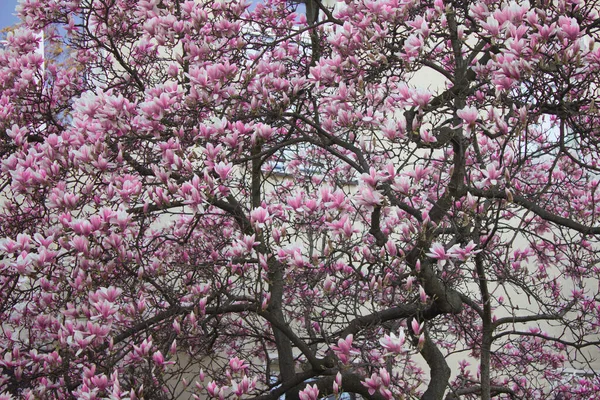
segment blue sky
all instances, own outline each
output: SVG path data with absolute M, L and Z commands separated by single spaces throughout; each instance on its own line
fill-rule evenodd
M 19 20 L 15 16 L 15 8 L 17 4 L 18 0 L 0 0 L 0 29 L 14 24 Z

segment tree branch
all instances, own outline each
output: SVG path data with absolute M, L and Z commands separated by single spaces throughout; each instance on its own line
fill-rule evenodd
M 522 196 L 513 194 L 511 199 L 514 203 L 519 205 L 534 213 L 541 218 L 545 220 L 567 228 L 569 228 L 584 234 L 589 234 L 596 235 L 600 234 L 600 227 L 594 227 L 585 225 L 568 218 L 559 216 L 548 211 L 537 204 L 529 200 Z M 495 189 L 484 190 L 472 187 L 467 187 L 468 192 L 475 196 L 491 199 L 509 200 L 507 194 L 503 191 Z

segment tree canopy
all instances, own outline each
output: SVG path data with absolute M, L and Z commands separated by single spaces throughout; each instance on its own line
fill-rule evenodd
M 242 0 L 21 0 L 18 10 L 22 23 L 8 35 L 0 54 L 0 399 L 113 399 L 240 398 L 260 400 L 295 399 L 310 400 L 349 393 L 370 400 L 411 399 L 591 399 L 600 391 L 600 380 L 593 370 L 599 352 L 600 118 L 598 110 L 600 59 L 600 3 L 595 0 L 470 1 L 466 0 L 347 0 L 339 2 L 266 0 L 252 3 Z M 52 49 L 64 49 L 71 59 L 44 57 L 38 50 L 41 30 Z M 572 380 L 565 375 L 566 367 L 589 372 Z

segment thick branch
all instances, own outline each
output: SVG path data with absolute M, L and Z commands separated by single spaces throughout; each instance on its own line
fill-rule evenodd
M 552 213 L 522 196 L 513 194 L 511 199 L 514 203 L 519 205 L 534 213 L 541 218 L 545 220 L 574 230 L 584 234 L 591 234 L 596 235 L 600 234 L 600 227 L 594 227 L 585 225 L 568 218 L 562 217 Z M 507 194 L 503 191 L 496 189 L 485 190 L 469 187 L 468 192 L 475 196 L 491 199 L 497 199 L 508 200 Z
M 494 327 L 492 323 L 492 311 L 490 298 L 482 255 L 479 252 L 475 257 L 475 261 L 483 307 L 482 324 L 482 332 L 481 355 L 480 359 L 481 391 L 480 395 L 482 400 L 491 400 L 490 372 L 491 350 L 492 338 Z
M 418 306 L 414 304 L 409 305 L 403 305 L 364 316 L 359 317 L 351 321 L 345 329 L 340 333 L 340 337 L 345 337 L 350 334 L 355 334 L 367 327 L 376 325 L 387 321 L 411 317 L 415 315 L 419 312 Z
M 307 359 L 314 371 L 319 371 L 324 368 L 321 360 L 317 359 L 313 352 L 308 345 L 295 334 L 288 324 L 284 323 L 273 317 L 270 313 L 266 312 L 259 312 L 258 314 L 270 322 L 272 326 L 280 331 L 305 355 Z
M 426 330 L 425 333 L 425 341 L 421 353 L 430 368 L 430 381 L 427 389 L 422 396 L 420 400 L 441 400 L 443 397 L 451 374 L 451 370 L 449 367 L 443 354 L 431 339 Z

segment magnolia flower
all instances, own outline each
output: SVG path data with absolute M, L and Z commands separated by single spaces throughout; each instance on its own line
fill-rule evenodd
M 342 384 L 342 376 L 340 372 L 338 372 L 333 383 L 333 390 L 334 394 L 338 394 Z
M 428 297 L 423 287 L 419 287 L 419 295 L 421 303 L 426 303 Z
M 487 165 L 486 170 L 481 171 L 483 175 L 486 179 L 485 178 L 485 183 L 489 183 L 490 185 L 494 186 L 498 184 L 498 180 L 502 177 L 503 173 L 502 169 L 498 169 L 495 163 L 491 163 Z
M 428 130 L 421 130 L 420 135 L 421 140 L 425 143 L 433 143 L 437 142 L 437 140 L 435 136 Z
M 226 181 L 232 168 L 233 168 L 233 164 L 229 163 L 225 164 L 224 162 L 220 162 L 214 165 L 214 170 L 222 181 Z
M 314 385 L 307 385 L 307 387 L 299 393 L 299 396 L 300 400 L 317 400 L 318 398 L 319 391 L 317 386 L 316 384 Z
M 353 339 L 353 335 L 349 334 L 345 339 L 339 339 L 337 346 L 334 345 L 330 347 L 336 354 L 342 363 L 346 364 L 349 360 L 351 355 L 358 354 L 360 353 L 356 349 L 352 347 Z
M 422 36 L 418 34 L 411 34 L 406 40 L 404 45 L 404 49 L 406 56 L 410 59 L 418 56 L 424 44 L 424 41 Z
M 268 307 L 271 296 L 271 294 L 269 293 L 264 293 L 263 296 L 261 304 L 261 310 L 265 311 Z
M 492 16 L 488 16 L 486 22 L 481 23 L 481 26 L 490 33 L 491 36 L 498 36 L 499 34 L 500 25 L 498 21 Z
M 476 244 L 471 240 L 464 248 L 457 245 L 451 246 L 453 247 L 448 250 L 447 254 L 451 257 L 455 258 L 461 261 L 466 261 L 471 255 L 479 253 L 482 250 L 475 250 Z
M 443 245 L 439 243 L 435 242 L 437 243 L 433 243 L 428 253 L 426 253 L 426 256 L 433 258 L 439 261 L 440 260 L 447 260 L 449 257 L 445 250 Z
M 472 107 L 466 107 L 462 109 L 457 111 L 457 115 L 470 127 L 474 126 L 478 118 L 478 112 L 476 108 Z
M 331 229 L 334 234 L 341 236 L 339 237 L 351 238 L 353 234 L 359 232 L 359 228 L 355 227 L 351 220 L 349 219 L 348 214 L 344 214 L 338 221 L 334 221 L 330 223 L 326 223 L 327 227 Z
M 429 103 L 432 97 L 432 93 L 426 90 L 420 88 L 411 93 L 411 95 L 412 99 L 419 108 L 423 108 L 427 106 Z M 421 40 L 421 46 L 422 44 L 422 38 Z M 410 36 L 409 39 L 410 41 Z
M 219 388 L 215 381 L 212 381 L 208 383 L 206 387 L 208 393 L 211 397 L 215 397 L 218 394 Z
M 152 358 L 154 362 L 157 366 L 161 367 L 164 365 L 165 361 L 163 354 L 159 351 L 156 351 L 152 356 Z
M 423 349 L 425 341 L 425 338 L 424 333 L 421 333 L 420 337 L 419 335 L 418 343 L 417 348 L 418 346 L 419 351 Z
M 417 164 L 415 165 L 414 166 L 414 170 L 408 172 L 407 175 L 413 178 L 414 178 L 415 183 L 419 182 L 420 181 L 428 175 L 430 171 L 429 168 L 425 167 L 421 164 Z
M 261 228 L 264 228 L 271 220 L 269 213 L 267 209 L 262 207 L 260 207 L 253 209 L 250 213 L 251 221 Z
M 332 293 L 335 289 L 336 285 L 335 282 L 335 278 L 333 278 L 329 275 L 327 275 L 324 281 L 323 286 L 325 293 Z
M 230 359 L 229 364 L 230 367 L 233 372 L 241 371 L 247 369 L 248 367 L 244 360 L 239 359 L 238 357 L 233 357 L 235 358 Z
M 420 332 L 424 325 L 424 323 L 420 324 L 417 319 L 412 319 L 411 323 L 411 327 L 413 332 L 415 335 L 419 335 Z
M 396 256 L 398 253 L 396 245 L 392 240 L 388 240 L 385 245 L 387 251 L 390 256 Z
M 580 28 L 578 23 L 575 18 L 569 18 L 565 16 L 560 16 L 558 21 L 561 29 L 563 33 L 569 40 L 574 41 L 579 37 L 580 32 Z
M 388 336 L 387 334 L 382 338 L 379 341 L 382 347 L 383 347 L 389 352 L 386 354 L 399 354 L 403 352 L 403 348 L 405 341 L 405 336 L 404 331 L 401 327 L 397 337 L 392 331 Z
M 240 397 L 244 394 L 248 393 L 249 391 L 253 390 L 256 384 L 256 377 L 252 380 L 249 379 L 248 376 L 244 375 L 244 376 L 240 382 L 232 381 L 232 385 L 231 389 L 236 395 L 236 396 Z
M 375 206 L 380 204 L 383 198 L 382 194 L 378 191 L 369 186 L 364 185 L 360 187 L 358 191 L 358 201 L 361 205 L 370 206 Z
M 71 243 L 74 249 L 79 253 L 86 254 L 88 253 L 89 243 L 88 239 L 84 236 L 75 236 L 71 241 Z
M 381 386 L 382 383 L 380 378 L 377 373 L 373 373 L 370 378 L 366 378 L 362 384 L 367 388 L 370 395 L 372 395 L 378 391 Z
M 332 350 L 343 353 L 349 353 L 352 348 L 353 336 L 354 335 L 350 334 L 344 339 L 339 339 L 338 341 L 338 345 L 336 346 L 332 346 Z
M 384 368 L 380 368 L 379 370 L 379 374 L 382 384 L 387 387 L 388 386 L 391 384 L 391 377 L 388 371 Z

